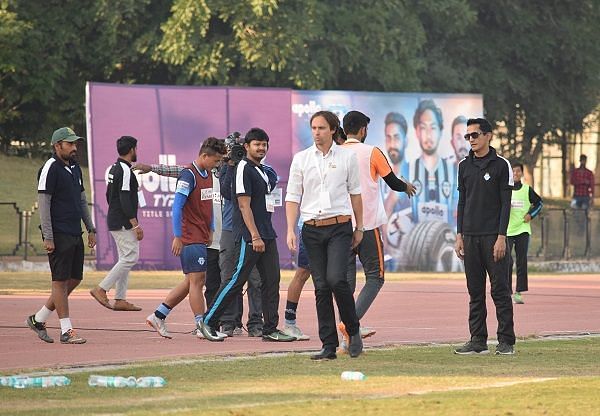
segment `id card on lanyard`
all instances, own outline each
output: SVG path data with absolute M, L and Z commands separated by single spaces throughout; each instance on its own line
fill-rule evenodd
M 267 193 L 265 196 L 266 210 L 269 212 L 273 213 L 275 209 L 275 203 L 274 199 L 270 193 L 271 193 L 271 191 L 268 177 L 266 173 L 264 173 L 260 167 L 256 166 L 255 168 L 261 176 L 265 182 L 266 183 Z

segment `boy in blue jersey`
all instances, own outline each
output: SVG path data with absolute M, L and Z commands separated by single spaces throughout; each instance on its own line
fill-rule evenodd
M 171 291 L 154 313 L 147 317 L 147 324 L 154 328 L 162 336 L 166 338 L 172 338 L 165 325 L 165 320 L 173 308 L 178 304 L 189 294 L 190 304 L 197 326 L 201 320 L 205 310 L 203 291 L 206 276 L 207 262 L 207 246 L 211 243 L 213 227 L 212 208 L 213 190 L 211 169 L 217 166 L 226 152 L 225 143 L 221 140 L 210 137 L 202 144 L 199 155 L 195 161 L 182 171 L 178 179 L 172 213 L 173 231 L 172 253 L 180 258 L 185 279 Z

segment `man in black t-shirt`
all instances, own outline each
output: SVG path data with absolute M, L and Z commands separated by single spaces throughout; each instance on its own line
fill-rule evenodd
M 67 344 L 82 344 L 87 341 L 75 333 L 69 315 L 68 295 L 79 285 L 83 277 L 84 248 L 82 238 L 81 223 L 82 219 L 88 231 L 88 247 L 93 248 L 96 243 L 96 232 L 89 213 L 83 185 L 81 169 L 75 159 L 77 154 L 77 143 L 84 139 L 75 134 L 71 128 L 63 127 L 53 133 L 51 141 L 54 151 L 53 155 L 38 172 L 38 199 L 43 243 L 48 255 L 52 277 L 52 292 L 45 304 L 37 313 L 28 317 L 25 323 L 44 341 L 50 343 L 55 342 L 47 333 L 45 323 L 55 308 L 60 321 L 61 333 L 59 342 Z
M 233 216 L 233 229 L 235 240 L 235 269 L 232 276 L 224 281 L 206 313 L 199 327 L 205 338 L 211 341 L 222 341 L 211 327 L 217 322 L 227 307 L 241 291 L 254 267 L 258 269 L 262 283 L 261 287 L 262 307 L 264 318 L 263 341 L 284 342 L 293 341 L 297 338 L 288 336 L 277 329 L 278 321 L 280 270 L 276 238 L 276 234 L 271 222 L 271 216 L 275 205 L 271 194 L 277 182 L 277 177 L 274 170 L 260 163 L 267 153 L 269 138 L 264 130 L 254 127 L 246 135 L 244 145 L 247 155 L 236 167 L 235 178 L 232 185 L 232 193 L 234 205 Z
M 126 295 L 130 270 L 136 265 L 139 257 L 139 243 L 143 238 L 143 231 L 137 219 L 138 201 L 138 182 L 131 170 L 131 164 L 137 161 L 137 140 L 130 136 L 122 136 L 117 140 L 116 145 L 119 157 L 109 170 L 106 197 L 109 206 L 107 217 L 107 222 L 110 233 L 116 244 L 118 255 L 118 261 L 104 279 L 90 293 L 102 306 L 119 311 L 140 311 L 141 308 L 127 301 Z M 115 287 L 115 299 L 114 306 L 110 304 L 107 293 L 112 287 Z

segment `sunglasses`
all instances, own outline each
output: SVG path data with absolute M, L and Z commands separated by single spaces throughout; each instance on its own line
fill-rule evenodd
M 468 140 L 472 139 L 470 138 L 477 139 L 480 135 L 484 135 L 487 133 L 479 132 L 471 132 L 473 133 L 468 133 L 464 135 L 464 139 L 468 141 Z

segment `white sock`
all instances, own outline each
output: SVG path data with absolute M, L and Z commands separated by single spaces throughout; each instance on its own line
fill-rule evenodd
M 60 318 L 61 333 L 63 334 L 72 329 L 72 326 L 70 318 L 62 318 L 61 320 Z
M 50 310 L 44 305 L 35 315 L 34 319 L 37 322 L 45 323 L 53 312 L 54 311 Z

